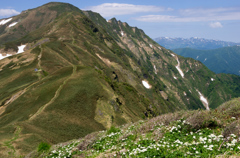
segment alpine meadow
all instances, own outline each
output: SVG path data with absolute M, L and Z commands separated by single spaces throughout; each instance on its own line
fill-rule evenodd
M 36 8 L 26 10 L 15 16 L 0 20 L 0 157 L 155 157 L 221 157 L 233 155 L 239 156 L 240 148 L 240 112 L 240 76 L 221 73 L 215 74 L 199 61 L 181 56 L 155 42 L 139 28 L 130 26 L 125 22 L 113 18 L 109 20 L 104 19 L 100 14 L 90 11 L 83 11 L 68 3 L 52 2 Z

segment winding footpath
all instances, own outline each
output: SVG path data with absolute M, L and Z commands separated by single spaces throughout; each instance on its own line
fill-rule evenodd
M 69 64 L 73 67 L 73 71 L 71 75 L 65 80 L 63 82 L 56 91 L 54 97 L 47 103 L 40 108 L 39 108 L 37 112 L 30 117 L 29 120 L 31 120 L 35 118 L 41 113 L 42 113 L 43 110 L 55 101 L 58 97 L 65 84 L 75 75 L 77 70 L 77 66 L 72 64 L 72 63 L 68 61 Z M 67 61 L 66 58 L 65 60 Z
M 15 130 L 13 138 L 8 141 L 5 141 L 4 143 L 4 147 L 5 145 L 8 149 L 9 147 L 10 152 L 8 152 L 9 156 L 10 156 L 14 157 L 15 155 L 16 150 L 15 149 L 13 145 L 13 142 L 19 138 L 19 135 L 21 131 L 22 130 L 20 126 L 16 126 L 16 132 Z

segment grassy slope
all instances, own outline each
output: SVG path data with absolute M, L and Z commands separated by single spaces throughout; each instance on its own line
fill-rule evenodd
M 23 94 L 14 102 L 6 106 L 6 109 L 1 116 L 1 130 L 5 135 L 2 140 L 14 137 L 14 133 L 6 138 L 5 130 L 10 130 L 14 131 L 18 124 L 22 130 L 20 136 L 23 141 L 14 140 L 10 142 L 17 148 L 21 148 L 20 153 L 24 153 L 30 151 L 34 146 L 29 146 L 36 141 L 43 140 L 54 143 L 68 140 L 70 138 L 74 138 L 85 135 L 96 130 L 101 130 L 107 128 L 95 120 L 95 110 L 99 100 L 103 103 L 109 106 L 117 106 L 114 112 L 106 115 L 115 116 L 110 120 L 110 124 L 120 124 L 124 123 L 129 119 L 135 121 L 141 119 L 140 114 L 145 110 L 144 103 L 135 99 L 140 98 L 136 92 L 126 97 L 127 106 L 120 101 L 115 102 L 117 95 L 113 93 L 107 81 L 109 77 L 111 83 L 112 72 L 111 68 L 106 67 L 104 63 L 97 61 L 91 49 L 95 49 L 94 47 L 88 48 L 82 41 L 80 37 L 74 37 L 75 31 L 73 31 L 71 37 L 68 33 L 66 39 L 75 39 L 70 42 L 57 42 L 53 39 L 52 41 L 41 46 L 40 50 L 34 50 L 31 52 L 35 55 L 34 66 L 29 64 L 30 73 L 26 71 L 28 75 L 35 74 L 36 82 L 33 86 L 28 87 L 28 91 Z M 118 87 L 119 94 L 124 94 L 129 93 L 127 88 L 128 83 L 113 83 Z M 78 33 L 85 33 L 86 42 L 101 44 L 84 29 Z M 31 118 L 36 115 L 42 107 L 52 100 L 57 91 L 61 86 L 63 87 L 54 101 L 51 105 L 46 107 L 35 117 Z M 58 25 L 63 25 L 74 29 L 78 26 L 69 21 L 63 19 L 59 21 Z M 37 58 L 41 54 L 40 62 L 43 77 L 37 78 L 38 72 L 34 72 L 34 68 L 39 68 L 39 63 Z M 60 34 L 69 29 L 63 28 L 56 31 Z M 26 85 L 30 85 L 35 80 L 29 80 Z M 139 103 L 138 109 L 131 104 Z M 0 73 L 9 72 L 6 68 Z M 110 72 L 107 76 L 101 72 Z M 55 38 L 55 31 L 50 38 Z M 22 78 L 17 76 L 15 82 Z M 121 113 L 125 113 L 124 111 L 128 112 L 123 117 Z M 10 149 L 2 153 L 4 156 Z M 109 48 L 102 47 L 110 52 Z M 36 30 L 35 36 L 40 32 Z M 111 105 L 108 101 L 112 98 Z M 27 70 L 25 66 L 20 68 Z M 3 100 L 2 104 L 6 103 L 6 100 Z M 78 68 L 73 72 L 74 67 Z M 121 87 L 120 84 L 126 85 Z M 15 75 L 14 71 L 10 71 Z M 19 91 L 19 87 L 15 88 Z M 116 97 L 108 96 L 115 95 Z M 33 32 L 30 36 L 34 35 Z M 20 71 L 22 69 L 16 69 Z M 8 74 L 7 77 L 12 74 Z M 120 104 L 123 104 L 120 108 Z M 83 26 L 83 24 L 78 24 Z M 29 77 L 25 75 L 24 77 Z
M 1 109 L 3 112 L 0 116 L 1 133 L 5 133 L 0 138 L 2 142 L 11 142 L 7 145 L 1 144 L 4 151 L 1 156 L 7 156 L 8 152 L 12 152 L 12 145 L 16 150 L 14 155 L 19 155 L 27 153 L 36 147 L 40 141 L 45 141 L 53 144 L 75 138 L 81 137 L 91 132 L 110 128 L 113 125 L 120 125 L 126 123 L 138 121 L 143 118 L 155 116 L 163 113 L 170 112 L 182 109 L 193 109 L 204 108 L 195 89 L 199 89 L 202 93 L 212 99 L 210 103 L 215 108 L 218 104 L 212 104 L 214 101 L 220 104 L 231 97 L 227 96 L 236 91 L 224 92 L 229 88 L 220 85 L 221 78 L 214 91 L 208 94 L 208 90 L 211 77 L 217 76 L 200 63 L 191 59 L 186 59 L 179 56 L 181 67 L 186 75 L 183 80 L 175 67 L 177 61 L 171 56 L 171 52 L 163 48 L 159 49 L 157 45 L 139 29 L 130 27 L 126 24 L 112 20 L 113 24 L 108 24 L 105 20 L 101 22 L 105 25 L 118 30 L 122 29 L 129 36 L 122 38 L 119 32 L 115 32 L 111 28 L 108 35 L 106 28 L 99 27 L 97 24 L 79 12 L 71 12 L 61 14 L 60 16 L 51 23 L 32 32 L 18 41 L 14 41 L 15 45 L 22 41 L 29 44 L 30 46 L 34 45 L 43 39 L 49 39 L 49 41 L 29 50 L 27 54 L 32 56 L 31 62 L 27 64 L 16 64 L 13 68 L 14 63 L 7 59 L 2 63 L 9 61 L 0 73 L 5 75 L 3 83 L 8 82 L 8 87 L 4 88 L 5 84 L 0 84 L 4 89 L 1 94 Z M 25 91 L 15 101 L 7 105 L 3 105 L 8 101 L 9 97 L 25 89 Z M 147 79 L 152 86 L 149 90 L 143 87 L 141 83 L 142 79 Z M 166 100 L 158 93 L 163 90 L 169 96 Z M 232 83 L 231 77 L 225 76 L 225 82 Z M 153 63 L 159 69 L 157 74 L 154 73 Z M 232 89 L 237 88 L 237 77 L 234 82 L 236 83 Z M 17 87 L 9 83 L 20 83 Z M 19 70 L 25 75 L 19 77 Z M 31 80 L 21 79 L 25 77 L 31 78 Z M 173 75 L 177 76 L 178 80 L 173 79 Z M 37 67 L 40 71 L 34 72 Z M 20 55 L 11 59 L 17 59 Z M 188 93 L 186 97 L 183 92 Z M 12 80 L 7 80 L 7 78 L 12 78 Z M 15 139 L 17 134 L 19 139 Z M 191 88 L 192 93 L 188 92 Z M 24 61 L 29 59 L 25 57 Z M 190 65 L 194 66 L 190 69 Z M 99 20 L 104 19 L 99 17 Z M 152 44 L 153 48 L 149 45 Z
M 219 106 L 217 109 L 210 111 L 197 110 L 193 111 L 183 111 L 162 115 L 152 119 L 125 125 L 117 128 L 113 127 L 107 131 L 104 131 L 87 135 L 86 137 L 53 146 L 50 151 L 45 154 L 38 153 L 35 151 L 28 156 L 34 157 L 43 156 L 50 157 L 59 156 L 60 152 L 64 156 L 91 157 L 154 157 L 152 156 L 161 157 L 228 157 L 232 155 L 239 156 L 240 149 L 240 145 L 239 141 L 240 137 L 239 130 L 240 132 L 240 124 L 239 120 L 240 114 L 240 98 L 236 98 Z
M 12 17 L 12 18 L 11 22 L 7 23 L 6 25 L 0 26 L 0 47 L 3 43 L 7 46 L 11 46 L 12 41 L 16 40 L 25 36 L 29 33 L 48 24 L 53 21 L 58 17 L 62 14 L 61 13 L 72 11 L 76 11 L 81 13 L 81 11 L 76 7 L 66 3 L 58 3 L 54 2 L 56 3 L 49 3 L 37 8 L 27 10 L 16 16 Z M 10 28 L 7 26 L 13 22 L 18 22 L 16 26 Z M 6 42 L 10 42 L 6 44 L 5 44 Z

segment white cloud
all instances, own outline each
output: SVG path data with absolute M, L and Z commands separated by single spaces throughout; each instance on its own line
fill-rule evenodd
M 175 15 L 147 15 L 136 18 L 136 20 L 140 21 L 151 22 L 191 22 L 210 21 L 215 21 L 234 20 L 240 20 L 240 8 L 213 8 L 211 9 L 190 9 L 180 10 L 177 12 L 175 12 Z
M 217 16 L 215 15 L 220 14 L 233 11 L 235 10 L 239 10 L 239 8 L 210 8 L 206 9 L 200 8 L 193 8 L 195 9 L 189 8 L 191 9 L 185 9 L 179 10 L 180 14 L 187 16 L 204 16 L 202 15 L 209 16 Z
M 0 9 L 0 16 L 8 16 L 20 14 L 21 13 L 13 9 Z
M 83 10 L 92 10 L 92 11 L 100 13 L 102 16 L 107 17 L 111 17 L 117 15 L 123 15 L 139 13 L 144 12 L 154 12 L 167 11 L 171 11 L 174 9 L 170 8 L 166 8 L 149 5 L 136 5 L 130 4 L 112 3 L 106 3 L 96 6 L 92 6 L 85 9 Z
M 213 22 L 209 24 L 210 27 L 215 28 L 222 28 L 223 27 L 221 23 L 219 22 Z

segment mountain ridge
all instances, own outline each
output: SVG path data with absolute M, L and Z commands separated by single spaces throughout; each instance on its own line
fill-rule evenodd
M 219 40 L 209 39 L 195 37 L 187 38 L 176 38 L 164 37 L 161 37 L 153 39 L 157 42 L 157 43 L 167 48 L 167 49 L 171 49 L 186 48 L 190 48 L 204 50 L 215 49 L 229 46 L 240 45 L 240 43 L 235 42 L 231 42 Z
M 145 34 L 142 30 L 135 27 L 131 27 L 126 23 L 112 19 L 108 22 L 98 14 L 88 11 L 60 12 L 66 3 L 52 3 L 44 6 L 55 5 L 59 12 L 58 16 L 50 22 L 38 28 L 34 26 L 32 31 L 23 36 L 13 35 L 14 39 L 2 44 L 2 50 L 16 49 L 21 44 L 26 45 L 25 52 L 0 60 L 0 131 L 4 134 L 0 137 L 1 143 L 0 150 L 4 151 L 1 156 L 5 156 L 10 154 L 17 155 L 25 154 L 32 150 L 43 140 L 53 144 L 84 136 L 92 132 L 107 129 L 114 126 L 149 118 L 166 113 L 186 109 L 205 109 L 202 97 L 207 99 L 209 108 L 215 108 L 229 99 L 240 96 L 239 84 L 240 80 L 238 76 L 213 73 L 200 62 L 193 59 L 181 57 L 159 45 Z M 33 11 L 34 16 L 38 16 L 35 9 L 29 11 Z M 0 41 L 4 40 L 5 36 L 0 36 Z M 28 24 L 33 23 L 30 17 Z M 7 26 L 1 26 L 4 30 Z M 142 84 L 147 82 L 149 86 Z M 184 75 L 180 74 L 180 69 Z

